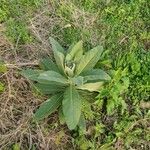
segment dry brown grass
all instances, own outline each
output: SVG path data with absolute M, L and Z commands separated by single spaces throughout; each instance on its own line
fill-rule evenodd
M 19 70 L 20 70 L 27 65 L 28 66 L 36 64 L 41 57 L 46 56 L 51 56 L 51 49 L 48 40 L 49 33 L 49 29 L 54 27 L 54 21 L 59 23 L 59 19 L 52 16 L 47 18 L 46 12 L 51 10 L 49 4 L 46 9 L 44 8 L 34 15 L 34 17 L 30 20 L 29 25 L 31 32 L 35 36 L 35 41 L 32 43 L 24 45 L 12 44 L 5 38 L 3 33 L 1 31 L 0 38 L 0 55 L 7 65 L 9 70 L 4 74 L 0 74 L 0 79 L 5 85 L 5 91 L 0 94 L 0 149 L 10 149 L 14 143 L 18 143 L 21 149 L 24 150 L 31 149 L 34 144 L 37 150 L 65 149 L 66 145 L 70 145 L 69 141 L 70 137 L 62 125 L 58 127 L 58 118 L 56 114 L 54 114 L 49 118 L 44 120 L 40 123 L 34 122 L 32 118 L 34 111 L 46 98 L 33 93 L 28 82 L 19 74 Z M 4 30 L 4 27 L 1 25 L 0 31 Z

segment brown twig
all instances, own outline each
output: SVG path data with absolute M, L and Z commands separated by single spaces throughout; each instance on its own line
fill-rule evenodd
M 10 69 L 15 69 L 13 68 L 20 69 L 20 67 L 31 66 L 38 66 L 38 62 L 27 62 L 29 63 L 24 63 L 10 64 L 5 64 L 6 67 Z

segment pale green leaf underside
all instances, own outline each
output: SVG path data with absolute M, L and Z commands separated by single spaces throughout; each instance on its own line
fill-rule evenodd
M 64 98 L 62 103 L 63 107 L 63 111 L 65 118 L 65 120 L 67 124 L 69 129 L 71 130 L 75 128 L 78 124 L 80 118 L 81 112 L 81 99 L 78 92 L 77 91 L 71 84 L 66 90 L 64 94 Z
M 52 113 L 60 106 L 62 99 L 62 94 L 58 94 L 54 96 L 53 96 L 49 99 L 43 103 L 41 105 L 37 111 L 36 110 L 35 116 L 34 116 L 36 120 L 40 120 L 43 119 Z
M 87 90 L 91 92 L 96 91 L 98 92 L 99 91 L 103 84 L 103 82 L 97 82 L 93 83 L 85 83 L 84 85 L 76 87 L 79 89 L 83 90 Z
M 82 72 L 90 70 L 94 67 L 100 58 L 101 54 L 103 50 L 104 49 L 100 46 L 98 46 L 89 51 L 84 55 L 82 56 L 81 60 L 77 66 L 76 71 L 76 73 L 74 74 L 78 75 Z
M 42 73 L 41 73 L 38 78 L 38 82 L 40 83 L 47 84 L 53 84 L 60 85 L 64 85 L 68 84 L 68 80 L 65 78 L 60 74 L 56 72 L 52 71 L 46 71 Z

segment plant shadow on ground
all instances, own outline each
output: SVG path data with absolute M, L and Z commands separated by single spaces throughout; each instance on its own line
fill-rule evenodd
M 131 0 L 102 1 L 96 0 L 92 1 L 70 0 L 60 1 L 52 0 L 52 2 L 35 0 L 32 4 L 29 0 L 14 0 L 10 2 L 3 0 L 0 6 L 0 20 L 1 24 L 0 29 L 0 57 L 8 64 L 14 64 L 14 66 L 8 66 L 7 70 L 0 72 L 0 136 L 0 147 L 3 149 L 10 149 L 13 147 L 20 147 L 20 149 L 83 149 L 91 149 L 95 150 L 108 149 L 149 149 L 150 145 L 150 128 L 149 119 L 150 113 L 149 109 L 150 89 L 150 59 L 149 40 L 150 36 L 148 32 L 149 26 L 149 5 L 148 0 L 129 1 Z M 88 122 L 86 135 L 84 135 L 78 131 L 69 132 L 66 127 L 59 124 L 57 115 L 55 114 L 48 119 L 46 119 L 38 124 L 32 122 L 32 116 L 37 107 L 43 102 L 43 96 L 33 92 L 28 82 L 24 78 L 19 75 L 19 70 L 24 66 L 20 67 L 21 63 L 30 64 L 29 67 L 36 67 L 38 60 L 42 57 L 52 56 L 51 49 L 48 40 L 49 35 L 55 38 L 67 49 L 69 45 L 83 39 L 86 49 L 93 47 L 100 44 L 104 47 L 105 51 L 101 60 L 96 66 L 109 71 L 112 77 L 112 81 L 104 86 L 96 98 L 95 103 L 91 105 L 85 104 L 85 111 Z

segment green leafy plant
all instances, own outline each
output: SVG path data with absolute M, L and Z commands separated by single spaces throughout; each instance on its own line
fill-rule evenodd
M 3 83 L 0 82 L 0 93 L 4 91 L 5 88 Z
M 84 116 L 82 112 L 82 106 L 84 98 L 81 91 L 86 91 L 95 92 L 99 91 L 99 90 L 102 85 L 104 81 L 110 80 L 110 76 L 107 73 L 100 69 L 93 69 L 93 68 L 99 60 L 103 50 L 102 46 L 98 46 L 89 51 L 84 53 L 83 49 L 83 45 L 82 41 L 80 41 L 74 45 L 70 46 L 68 50 L 64 50 L 60 44 L 51 37 L 50 40 L 52 47 L 56 64 L 50 59 L 45 59 L 41 60 L 40 65 L 41 70 L 35 70 L 29 69 L 21 71 L 23 75 L 30 80 L 32 80 L 35 87 L 42 93 L 50 95 L 53 94 L 50 98 L 41 105 L 35 114 L 35 119 L 40 120 L 48 116 L 58 108 L 60 109 L 59 114 L 60 114 L 60 118 L 64 118 L 65 122 L 70 130 L 74 129 L 78 126 L 83 125 Z

